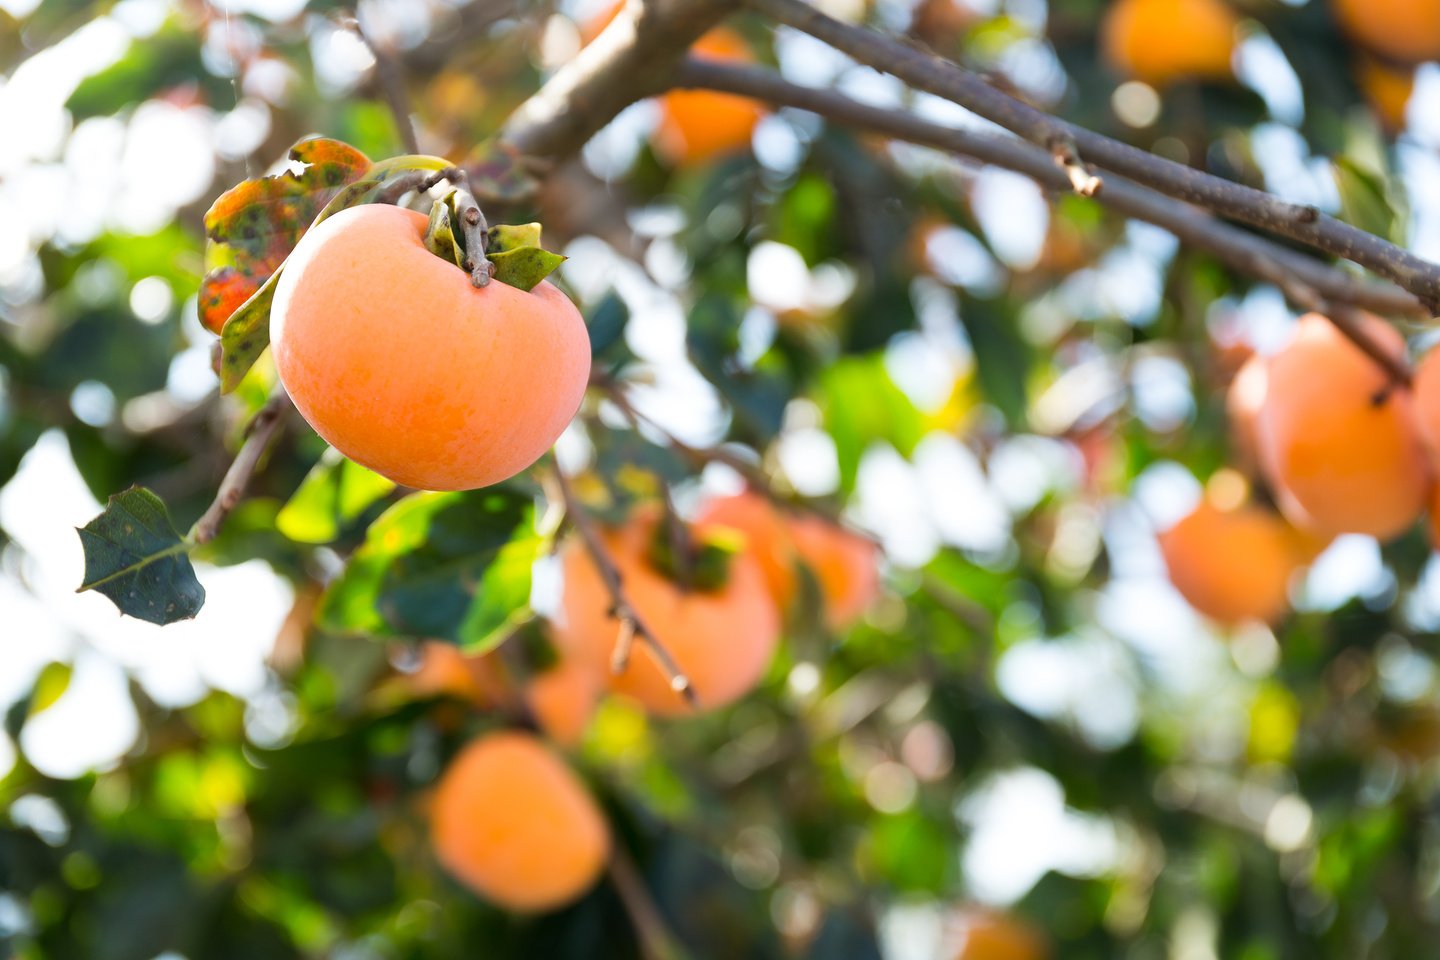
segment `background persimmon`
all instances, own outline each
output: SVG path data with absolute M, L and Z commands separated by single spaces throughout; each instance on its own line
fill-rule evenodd
M 1430 490 L 1431 472 L 1422 448 L 1410 389 L 1390 383 L 1390 376 L 1323 317 L 1312 313 L 1300 319 L 1291 343 L 1269 360 L 1266 394 L 1259 419 L 1258 434 L 1262 463 L 1273 487 L 1296 502 L 1317 530 L 1332 533 L 1353 532 L 1388 538 L 1398 534 L 1418 518 Z M 1388 349 L 1403 353 L 1404 341 L 1394 328 L 1370 316 L 1365 328 Z
M 494 484 L 529 466 L 553 444 L 578 408 L 588 380 L 590 351 L 583 319 L 567 297 L 546 281 L 526 292 L 497 281 L 477 290 L 464 272 L 428 251 L 422 243 L 427 217 L 395 206 L 372 204 L 343 210 L 307 232 L 288 260 L 275 294 L 271 332 L 276 368 L 297 409 L 322 437 L 351 459 L 403 485 L 430 490 L 470 489 Z
M 1160 546 L 1172 584 L 1196 610 L 1224 624 L 1236 624 L 1248 621 L 1275 622 L 1288 609 L 1288 589 L 1293 576 L 1306 560 L 1303 542 L 1282 518 L 1267 509 L 1244 503 L 1226 504 L 1211 492 L 1191 512 L 1158 536 Z
M 605 866 L 611 843 L 607 823 L 583 784 L 558 756 L 532 735 L 508 731 L 482 735 L 456 755 L 442 774 L 430 807 L 432 847 L 446 870 L 483 897 L 503 907 L 519 911 L 549 910 L 571 901 L 593 885 Z
M 1231 60 L 1235 47 L 1238 16 L 1223 0 L 1117 0 L 1106 9 L 1101 27 L 1101 51 L 1106 62 L 1118 72 L 1156 86 L 1187 78 L 1222 80 L 1234 75 Z
M 780 620 L 759 565 L 746 549 L 731 556 L 726 583 L 713 590 L 683 587 L 652 565 L 649 555 L 659 518 L 655 512 L 639 511 L 624 527 L 604 531 L 603 539 L 620 572 L 627 599 L 665 646 L 689 679 L 702 709 L 719 707 L 740 698 L 757 684 L 774 653 L 779 640 Z M 555 631 L 555 642 L 561 653 L 608 675 L 611 688 L 634 698 L 657 715 L 681 715 L 693 709 L 673 690 L 646 645 L 637 643 L 627 669 L 617 677 L 609 674 L 609 664 L 619 627 L 611 612 L 613 602 L 583 544 L 573 537 L 562 549 L 563 590 L 562 613 Z
M 1041 933 L 1027 923 L 996 910 L 971 908 L 960 913 L 956 923 L 959 934 L 958 952 L 954 956 L 954 960 L 1046 960 L 1050 955 L 1049 945 Z
M 749 98 L 706 90 L 673 90 L 660 97 L 661 121 L 654 135 L 655 148 L 669 163 L 679 166 L 698 165 L 722 155 L 747 148 L 755 128 L 767 111 L 759 102 Z M 716 28 L 697 41 L 690 52 L 693 57 L 733 63 L 746 63 L 754 61 L 742 36 L 725 28 Z
M 526 706 L 543 732 L 554 742 L 566 746 L 572 746 L 580 741 L 594 713 L 603 688 L 602 677 L 593 666 L 571 658 L 563 658 L 551 666 L 532 675 L 523 687 L 522 696 Z
M 1402 62 L 1416 63 L 1440 57 L 1440 5 L 1430 0 L 1331 0 L 1335 16 L 1342 29 L 1362 45 L 1385 57 Z

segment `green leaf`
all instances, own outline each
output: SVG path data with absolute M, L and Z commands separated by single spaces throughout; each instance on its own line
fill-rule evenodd
M 221 337 L 222 350 L 220 375 L 222 392 L 228 393 L 234 391 L 269 344 L 269 317 L 282 267 L 275 271 L 253 295 L 230 316 L 224 327 Z
M 276 516 L 276 526 L 283 535 L 298 543 L 324 544 L 335 540 L 347 525 L 354 522 L 373 504 L 395 489 L 393 481 L 345 458 L 331 447 L 306 477 L 294 494 Z
M 538 247 L 522 247 L 498 254 L 492 253 L 486 255 L 496 265 L 492 279 L 528 292 L 540 283 L 567 258 Z
M 1377 236 L 1394 239 L 1401 220 L 1391 202 L 1384 177 L 1361 166 L 1350 158 L 1342 156 L 1333 159 L 1334 175 L 1341 202 L 1343 218 L 1350 224 Z
M 459 238 L 454 230 L 455 216 L 454 203 L 455 191 L 450 191 L 446 196 L 435 201 L 432 207 L 424 238 L 424 244 L 430 252 L 462 269 L 466 258 Z
M 60 699 L 69 687 L 73 671 L 69 664 L 52 662 L 42 669 L 33 685 L 28 704 L 28 716 L 33 717 L 47 709 Z
M 163 501 L 146 488 L 133 487 L 111 497 L 102 513 L 78 531 L 85 554 L 84 581 L 78 591 L 97 590 L 113 601 L 123 614 L 161 625 L 195 617 L 203 605 L 206 594 L 197 579 L 187 553 L 189 545 L 175 531 Z
M 533 223 L 518 225 L 498 225 L 490 228 L 487 237 L 487 253 L 491 255 L 505 253 L 528 247 L 541 247 L 541 224 Z
M 926 432 L 924 418 L 903 391 L 890 378 L 880 353 L 842 358 L 821 374 L 815 399 L 824 417 L 825 424 L 835 443 L 843 490 L 853 489 L 862 456 L 871 445 L 878 442 L 888 443 L 904 456 L 909 456 Z
M 318 619 L 322 627 L 339 632 L 378 636 L 443 638 L 475 648 L 491 644 L 505 622 L 528 617 L 528 569 L 544 545 L 536 543 L 532 497 L 512 486 L 460 493 L 416 493 L 395 504 L 370 526 L 365 543 L 356 551 L 347 570 L 329 587 L 321 602 Z

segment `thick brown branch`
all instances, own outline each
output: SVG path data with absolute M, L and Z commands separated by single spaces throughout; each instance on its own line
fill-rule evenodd
M 1430 314 L 1415 296 L 1393 285 L 1365 281 L 1117 175 L 1109 175 L 1093 199 L 1123 214 L 1167 229 L 1189 245 L 1204 250 L 1237 271 L 1277 283 L 1288 296 L 1305 289 L 1333 303 L 1349 304 L 1382 313 L 1421 317 Z M 723 90 L 817 113 L 839 123 L 876 131 L 900 140 L 928 146 L 1019 172 L 1054 190 L 1073 190 L 1070 174 L 1059 166 L 1050 152 L 1012 136 L 952 128 L 925 121 L 905 112 L 869 106 L 838 93 L 792 84 L 770 71 L 691 59 L 681 63 L 676 76 L 677 85 Z M 1299 306 L 1314 310 L 1313 300 L 1292 298 Z
M 738 4 L 738 0 L 631 0 L 605 29 L 512 114 L 502 131 L 502 138 L 526 156 L 557 159 L 577 152 L 592 136 L 629 105 L 664 89 L 672 70 L 689 46 Z
M 636 640 L 648 646 L 662 672 L 666 675 L 672 689 L 682 696 L 694 707 L 698 703 L 694 689 L 666 647 L 653 633 L 628 600 L 623 588 L 622 577 L 601 536 L 592 517 L 574 494 L 568 479 L 557 464 L 554 471 L 556 487 L 563 501 L 565 512 L 580 538 L 611 598 L 612 604 L 611 614 L 617 623 L 617 641 L 612 656 L 612 672 L 621 673 L 628 664 L 630 650 Z
M 290 405 L 290 398 L 283 388 L 277 388 L 266 403 L 248 424 L 246 439 L 223 479 L 212 503 L 192 527 L 188 539 L 195 545 L 207 543 L 214 539 L 227 516 L 239 503 L 267 448 L 283 422 L 283 415 Z
M 1042 147 L 1069 140 L 1089 164 L 1123 175 L 1163 193 L 1360 264 L 1412 292 L 1434 312 L 1440 312 L 1440 267 L 1380 238 L 1317 211 L 1314 207 L 1287 202 L 1260 190 L 1238 184 L 1174 162 L 1063 121 L 997 89 L 978 76 L 946 60 L 869 29 L 839 22 L 799 0 L 744 0 L 750 7 L 831 45 L 869 66 L 895 75 L 916 88 L 950 100 Z

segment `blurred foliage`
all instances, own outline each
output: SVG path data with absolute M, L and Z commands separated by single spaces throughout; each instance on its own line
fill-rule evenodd
M 1117 560 L 1097 525 L 1152 463 L 1175 461 L 1203 479 L 1228 460 L 1221 389 L 1233 367 L 1216 332 L 1253 288 L 1200 253 L 1165 253 L 1088 200 L 1047 196 L 1047 239 L 1032 263 L 996 242 L 975 171 L 802 116 L 773 118 L 789 135 L 700 168 L 669 170 L 648 146 L 613 179 L 572 164 L 538 188 L 486 139 L 543 78 L 536 62 L 550 9 L 527 1 L 504 15 L 475 2 L 424 5 L 431 32 L 396 41 L 425 151 L 473 165 L 494 202 L 491 220 L 541 221 L 587 318 L 598 373 L 641 390 L 665 374 L 644 360 L 656 290 L 680 308 L 687 356 L 722 407 L 725 449 L 755 460 L 789 494 L 788 439 L 819 430 L 836 463 L 830 507 L 849 503 L 878 455 L 910 462 L 956 447 L 992 477 L 1019 450 L 1071 478 L 1014 491 L 1003 544 L 945 543 L 914 570 L 895 562 L 884 599 L 864 622 L 838 637 L 801 612 L 760 690 L 728 710 L 677 723 L 651 721 L 623 702 L 605 703 L 573 761 L 596 793 L 669 924 L 694 958 L 872 958 L 895 907 L 960 904 L 975 896 L 963 860 L 980 828 L 968 810 L 998 781 L 1033 768 L 1054 779 L 1069 810 L 1102 825 L 1122 853 L 1100 872 L 1049 870 L 1015 904 L 1067 960 L 1209 956 L 1250 960 L 1429 957 L 1440 942 L 1440 730 L 1430 625 L 1407 613 L 1430 553 L 1418 533 L 1385 548 L 1390 590 L 1230 639 L 1225 698 L 1185 697 L 1140 646 L 1108 634 L 1097 622 Z M 292 430 L 275 447 L 241 507 L 196 559 L 222 565 L 259 557 L 295 586 L 294 638 L 277 644 L 270 681 L 285 722 L 220 691 L 182 708 L 162 707 L 131 682 L 144 733 L 118 765 L 68 781 L 45 776 L 23 754 L 0 784 L 0 951 L 27 960 L 148 960 L 169 950 L 193 960 L 237 958 L 638 958 L 636 935 L 609 881 L 561 912 L 522 919 L 483 904 L 441 872 L 427 848 L 423 805 L 439 770 L 469 736 L 506 720 L 447 700 L 390 697 L 387 684 L 422 637 L 486 650 L 530 619 L 531 567 L 552 548 L 539 490 L 526 481 L 464 495 L 404 492 Z M 58 431 L 98 499 L 140 483 L 162 497 L 180 530 L 201 515 L 274 374 L 262 358 L 228 398 L 174 389 L 183 372 L 207 365 L 214 341 L 197 322 L 208 203 L 311 133 L 341 139 L 377 159 L 403 152 L 370 73 L 334 80 L 345 5 L 317 2 L 285 22 L 184 0 L 66 95 L 70 123 L 133 123 L 143 104 L 162 102 L 219 121 L 261 111 L 244 151 L 216 151 L 213 184 L 157 228 L 37 238 L 37 283 L 0 286 L 0 484 L 46 431 Z M 1256 130 L 1285 126 L 1332 177 L 1340 215 L 1383 236 L 1403 237 L 1406 214 L 1394 150 L 1350 71 L 1358 56 L 1321 3 L 1235 2 L 1296 72 L 1304 114 L 1281 119 L 1248 87 L 1182 83 L 1157 96 L 1155 121 L 1132 127 L 1115 110 L 1116 77 L 1095 52 L 1101 0 L 1055 1 L 1042 31 L 1031 4 L 1001 4 L 997 16 L 939 11 L 925 42 L 1013 84 L 1075 122 L 1251 185 L 1268 183 Z M 1041 717 L 1004 696 L 996 665 L 1026 642 L 1058 649 L 1077 640 L 1120 661 L 1134 688 L 1139 720 L 1119 739 L 1095 733 L 1075 709 Z M 630 423 L 595 396 L 581 413 L 594 467 L 578 482 L 606 519 L 664 485 L 693 491 L 694 454 Z M 124 4 L 43 0 L 28 14 L 0 13 L 0 77 L 11 78 L 31 59 Z M 807 267 L 811 288 L 764 301 L 754 267 L 771 244 L 783 244 Z M 10 737 L 65 695 L 70 667 L 53 663 L 5 713 Z M 1162 417 L 1143 404 L 1146 369 L 1178 370 L 1192 413 Z M 1154 310 L 1094 293 L 1106 272 L 1130 291 L 1152 270 L 1160 286 Z M 165 575 L 199 590 L 167 518 L 155 546 Z M 585 273 L 577 237 L 605 241 L 602 283 Z M 24 568 L 20 551 L 0 529 L 1 577 Z M 938 391 L 919 381 L 926 361 L 943 371 Z M 1176 953 L 1186 938 L 1213 945 L 1211 953 Z M 893 28 L 898 6 L 866 13 Z M 1175 625 L 1147 624 L 1158 645 Z

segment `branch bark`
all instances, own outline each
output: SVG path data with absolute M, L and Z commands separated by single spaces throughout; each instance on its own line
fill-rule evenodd
M 239 452 L 224 476 L 214 500 L 191 529 L 188 538 L 193 545 L 205 544 L 214 539 L 227 516 L 239 503 L 271 441 L 283 423 L 283 414 L 290 406 L 290 398 L 283 388 L 277 388 L 247 427 L 247 436 Z
M 666 647 L 654 634 L 629 601 L 623 589 L 622 577 L 591 516 L 575 495 L 568 479 L 557 463 L 554 470 L 556 486 L 563 501 L 566 516 L 574 526 L 613 602 L 610 615 L 617 621 L 617 641 L 612 653 L 611 668 L 616 675 L 625 671 L 634 643 L 638 641 L 648 646 L 673 690 L 680 695 L 693 707 L 699 704 L 693 687 Z
M 501 132 L 502 139 L 526 155 L 542 159 L 562 158 L 578 151 L 591 137 L 630 104 L 663 90 L 675 65 L 698 38 L 738 5 L 736 0 L 631 0 L 606 28 L 511 115 Z
M 839 22 L 800 0 L 744 0 L 752 9 L 834 46 L 860 62 L 893 75 L 916 88 L 950 100 L 1044 148 L 1052 149 L 1058 144 L 1072 142 L 1084 162 L 1127 177 L 1170 196 L 1360 264 L 1415 294 L 1432 313 L 1440 312 L 1440 267 L 1380 238 L 1324 214 L 1313 207 L 1287 202 L 1267 193 L 1168 160 L 1061 120 L 997 89 L 978 76 L 949 61 L 869 29 Z
M 1415 296 L 1391 284 L 1368 282 L 1113 173 L 1093 195 L 1093 199 L 1123 214 L 1167 229 L 1186 243 L 1211 254 L 1231 268 L 1276 284 L 1297 306 L 1324 313 L 1365 352 L 1377 360 L 1398 382 L 1408 383 L 1409 371 L 1403 362 L 1372 341 L 1359 322 L 1347 323 L 1349 308 L 1359 307 L 1383 313 L 1425 318 L 1430 313 Z M 735 93 L 820 114 L 835 122 L 870 130 L 1019 172 L 1054 190 L 1075 190 L 1074 173 L 1057 163 L 1053 153 L 1012 136 L 945 127 L 902 112 L 866 105 L 836 92 L 796 85 L 767 70 L 689 59 L 678 66 L 674 82 L 681 87 L 700 87 Z

